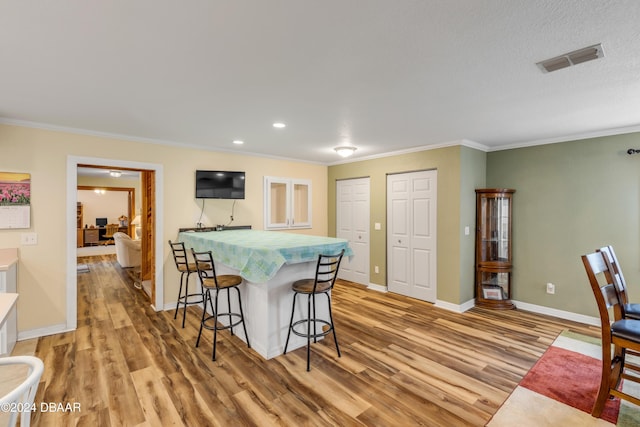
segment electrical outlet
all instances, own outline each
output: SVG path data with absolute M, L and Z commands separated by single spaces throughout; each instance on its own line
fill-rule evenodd
M 546 292 L 549 294 L 555 294 L 555 285 L 552 283 L 547 283 L 546 288 Z
M 379 272 L 379 268 L 378 266 L 374 266 L 374 271 L 377 275 Z

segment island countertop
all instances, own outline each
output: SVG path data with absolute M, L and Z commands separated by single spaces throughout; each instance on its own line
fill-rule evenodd
M 197 232 L 181 232 L 178 239 L 186 244 L 187 249 L 192 248 L 196 251 L 211 251 L 215 260 L 237 270 L 242 277 L 254 283 L 265 282 L 273 278 L 283 264 L 291 264 L 302 263 L 317 260 L 319 254 L 338 254 L 344 248 L 346 256 L 352 256 L 353 252 L 346 239 L 296 234 L 292 233 L 254 230 L 227 230 L 223 231 Z

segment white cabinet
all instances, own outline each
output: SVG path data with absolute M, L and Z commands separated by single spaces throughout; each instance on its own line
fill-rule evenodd
M 264 228 L 268 230 L 278 229 L 311 228 L 312 224 L 311 219 L 311 180 L 270 177 L 264 177 L 265 202 L 264 207 Z

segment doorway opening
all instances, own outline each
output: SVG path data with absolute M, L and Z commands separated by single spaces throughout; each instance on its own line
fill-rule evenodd
M 157 164 L 98 158 L 68 156 L 67 161 L 67 287 L 66 330 L 72 330 L 77 328 L 77 259 L 76 255 L 77 237 L 77 222 L 76 217 L 77 207 L 78 167 L 87 166 L 102 169 L 109 168 L 136 171 L 140 172 L 141 182 L 141 205 L 140 212 L 142 233 L 143 266 L 140 274 L 143 281 L 149 280 L 151 284 L 151 306 L 156 312 L 164 309 L 163 277 L 162 270 L 163 237 L 162 232 L 163 180 L 162 165 Z

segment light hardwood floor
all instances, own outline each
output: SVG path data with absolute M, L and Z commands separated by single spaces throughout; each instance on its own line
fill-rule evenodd
M 436 308 L 430 304 L 388 293 L 380 293 L 349 282 L 339 282 L 333 292 L 334 316 L 342 357 L 338 359 L 331 337 L 312 345 L 311 372 L 306 372 L 305 348 L 266 361 L 227 331 L 218 334 L 217 362 L 211 361 L 212 333 L 205 333 L 199 348 L 194 348 L 201 312 L 197 307 L 189 307 L 186 327 L 182 329 L 171 311 L 154 313 L 144 293 L 134 288 L 126 272 L 119 268 L 113 255 L 79 258 L 79 262 L 89 264 L 89 273 L 78 273 L 78 330 L 38 339 L 36 354 L 45 361 L 45 371 L 35 401 L 80 405 L 80 412 L 38 412 L 32 417 L 36 426 L 84 425 L 91 426 L 155 426 L 178 425 L 201 426 L 355 426 L 440 426 L 485 425 L 529 369 L 564 328 L 598 337 L 597 328 L 521 311 L 493 311 L 475 308 L 461 315 Z

